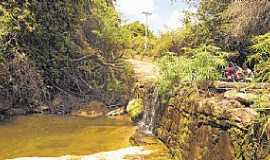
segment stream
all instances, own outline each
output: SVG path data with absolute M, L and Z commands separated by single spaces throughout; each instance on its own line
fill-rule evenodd
M 23 159 L 31 159 L 29 158 L 18 158 L 21 157 L 63 157 L 61 159 L 70 159 L 70 157 L 64 157 L 68 155 L 85 156 L 81 159 L 102 159 L 92 157 L 99 157 L 98 153 L 112 158 L 111 155 L 117 156 L 114 159 L 120 159 L 129 154 L 133 154 L 132 151 L 136 154 L 143 153 L 143 148 L 137 147 L 132 147 L 129 142 L 129 138 L 134 134 L 137 127 L 127 120 L 117 120 L 104 117 L 96 118 L 92 119 L 79 117 L 67 116 L 39 115 L 32 115 L 26 116 L 17 117 L 7 122 L 0 122 L 0 159 L 16 158 Z M 86 156 L 86 155 L 96 154 L 92 156 Z

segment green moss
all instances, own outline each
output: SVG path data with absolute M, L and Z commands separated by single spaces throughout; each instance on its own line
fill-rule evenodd
M 132 119 L 135 119 L 142 113 L 143 109 L 143 100 L 141 98 L 138 98 L 131 100 L 128 105 L 127 107 L 127 111 L 130 115 Z

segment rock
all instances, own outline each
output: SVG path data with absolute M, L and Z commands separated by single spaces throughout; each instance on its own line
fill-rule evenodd
M 158 142 L 157 138 L 149 135 L 144 134 L 144 133 L 139 130 L 136 131 L 136 132 L 130 139 L 131 144 L 139 146 L 137 145 L 151 145 L 158 144 Z
M 228 99 L 234 99 L 238 101 L 242 104 L 248 106 L 246 105 L 250 105 L 254 103 L 254 101 L 259 97 L 256 95 L 251 93 L 247 93 L 239 92 L 235 90 L 230 90 L 232 91 L 228 91 L 224 93 L 224 97 Z
M 25 109 L 21 108 L 13 108 L 9 111 L 9 115 L 13 116 L 16 115 L 26 115 L 27 113 L 27 111 Z
M 253 83 L 237 82 L 227 82 L 221 81 L 217 81 L 215 82 L 214 82 L 212 87 L 217 88 L 223 88 L 228 90 L 235 89 L 244 88 L 250 90 L 262 89 L 266 89 L 270 88 L 270 83 Z
M 105 116 L 108 111 L 108 110 L 104 104 L 100 102 L 94 101 L 84 106 L 82 106 L 78 109 L 74 111 L 71 112 L 72 115 L 77 116 L 88 117 L 92 118 L 96 117 Z
M 60 106 L 64 104 L 64 97 L 60 95 L 56 95 L 58 96 L 55 96 L 52 102 L 52 106 L 57 107 L 55 106 Z
M 50 111 L 49 107 L 45 105 L 41 105 L 43 106 L 39 106 L 33 109 L 33 113 L 41 113 L 39 114 L 49 113 Z
M 0 121 L 3 121 L 5 118 L 5 116 L 1 114 L 0 115 Z
M 256 120 L 259 115 L 254 109 L 248 108 L 234 108 L 236 109 L 232 109 L 226 112 L 229 113 L 230 117 L 230 119 L 234 120 L 238 122 L 244 123 L 248 123 L 252 121 Z
M 56 107 L 55 108 L 55 112 L 54 110 L 55 114 L 62 115 L 70 114 L 72 109 L 73 108 L 66 107 L 68 106 L 61 105 Z
M 122 115 L 126 113 L 126 111 L 125 107 L 120 107 L 122 108 L 119 108 L 109 112 L 109 113 L 106 114 L 106 116 L 111 116 L 109 117 L 116 116 Z

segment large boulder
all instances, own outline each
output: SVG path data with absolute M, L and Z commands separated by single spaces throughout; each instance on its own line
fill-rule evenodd
M 232 91 L 228 91 L 224 93 L 224 97 L 228 99 L 233 99 L 238 101 L 242 104 L 247 106 L 253 104 L 256 100 L 257 98 L 258 100 L 258 95 L 251 93 L 247 93 L 241 92 L 234 90 L 230 90 Z
M 227 114 L 229 114 L 230 119 L 237 122 L 244 123 L 248 123 L 252 121 L 256 120 L 259 115 L 254 109 L 248 108 L 237 108 L 233 109 L 229 110 L 228 109 Z

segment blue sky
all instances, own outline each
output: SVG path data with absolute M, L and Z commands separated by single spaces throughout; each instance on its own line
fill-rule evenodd
M 149 23 L 150 29 L 154 31 L 156 33 L 163 32 L 181 27 L 181 21 L 183 17 L 183 11 L 194 9 L 181 0 L 177 0 L 177 1 L 173 3 L 169 0 L 117 0 L 116 5 L 117 9 L 118 9 L 122 16 L 122 19 L 127 23 L 129 23 L 137 20 L 143 23 L 145 23 L 145 18 L 143 14 L 141 13 L 144 11 L 149 11 L 153 13 L 151 17 L 150 18 Z

